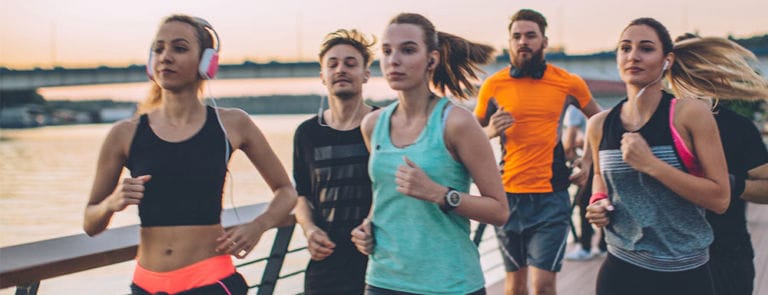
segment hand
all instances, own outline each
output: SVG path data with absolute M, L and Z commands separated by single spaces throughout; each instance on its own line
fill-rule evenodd
M 234 256 L 239 259 L 246 257 L 258 243 L 262 235 L 267 229 L 257 221 L 247 223 L 233 227 L 227 230 L 216 240 L 220 244 L 216 247 L 215 251 L 219 253 L 227 253 Z
M 632 133 L 628 132 L 623 134 L 621 144 L 622 157 L 625 162 L 636 170 L 644 172 L 649 163 L 649 159 L 655 158 L 650 148 L 644 138 L 638 133 Z
M 311 259 L 318 261 L 322 260 L 331 255 L 334 251 L 335 245 L 328 236 L 327 233 L 319 228 L 315 227 L 305 232 L 305 236 L 307 240 L 307 247 L 311 255 Z
M 403 156 L 405 164 L 400 166 L 395 174 L 395 180 L 397 187 L 397 191 L 405 195 L 426 201 L 440 204 L 439 203 L 442 196 L 444 196 L 447 191 L 445 187 L 434 182 L 420 167 L 405 156 Z
M 118 187 L 115 194 L 110 195 L 106 201 L 106 204 L 109 210 L 113 212 L 118 212 L 123 210 L 130 205 L 138 205 L 143 197 L 143 195 L 145 188 L 144 184 L 151 179 L 151 175 L 144 175 L 134 178 L 129 177 L 123 178 L 122 182 Z
M 372 227 L 370 220 L 366 218 L 362 224 L 352 230 L 351 235 L 351 240 L 355 245 L 358 251 L 365 255 L 369 255 L 373 253 L 375 242 L 373 234 Z
M 489 127 L 493 130 L 494 136 L 492 137 L 498 136 L 501 134 L 515 122 L 515 118 L 509 112 L 505 111 L 502 106 L 490 117 Z
M 592 163 L 589 161 L 584 161 L 583 158 L 578 158 L 573 161 L 572 167 L 574 172 L 569 177 L 569 181 L 574 184 L 581 187 L 587 185 L 587 181 L 589 177 L 589 173 L 591 168 Z
M 610 222 L 609 212 L 614 211 L 614 207 L 608 199 L 602 199 L 595 202 L 587 207 L 586 219 L 592 224 L 599 228 L 601 228 L 609 224 Z

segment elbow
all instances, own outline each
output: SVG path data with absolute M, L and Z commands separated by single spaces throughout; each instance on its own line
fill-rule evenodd
M 495 226 L 503 226 L 508 221 L 509 215 L 509 209 L 507 205 L 506 204 L 503 206 L 503 210 L 499 210 L 499 212 L 495 215 L 493 219 L 490 223 L 494 225 Z
M 507 216 L 504 217 L 506 218 L 498 218 L 494 219 L 491 223 L 493 225 L 499 227 L 501 227 L 505 225 L 507 220 L 509 220 L 505 217 L 509 217 Z
M 290 196 L 289 201 L 291 209 L 295 208 L 298 203 L 298 196 L 296 190 L 292 187 L 289 189 L 293 192 L 292 193 L 288 195 Z
M 90 236 L 88 237 L 93 237 L 97 235 L 103 231 L 103 229 L 99 229 L 91 227 L 87 225 L 85 225 L 84 224 L 83 229 L 86 235 Z
M 717 200 L 714 205 L 710 210 L 718 214 L 722 214 L 726 212 L 729 207 L 730 203 L 730 195 L 729 191 L 724 193 L 718 194 Z
M 296 206 L 298 202 L 298 195 L 296 189 L 291 185 L 287 185 L 282 187 L 276 192 L 275 197 L 286 205 L 284 206 L 287 207 L 289 212 L 293 210 Z

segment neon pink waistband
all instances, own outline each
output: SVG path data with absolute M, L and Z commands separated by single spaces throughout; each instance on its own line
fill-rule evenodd
M 164 292 L 172 294 L 199 287 L 213 284 L 231 275 L 236 271 L 230 255 L 218 255 L 178 269 L 166 272 L 156 272 L 145 269 L 137 263 L 134 273 L 133 283 L 151 293 Z

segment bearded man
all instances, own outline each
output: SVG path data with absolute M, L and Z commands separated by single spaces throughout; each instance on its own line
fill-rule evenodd
M 500 136 L 501 156 L 501 174 L 510 207 L 510 218 L 504 226 L 495 228 L 507 272 L 505 286 L 505 294 L 528 294 L 528 275 L 532 280 L 533 294 L 555 294 L 556 273 L 560 271 L 569 232 L 570 200 L 567 189 L 571 182 L 584 185 L 592 162 L 585 146 L 585 158 L 575 162 L 579 171 L 571 176 L 571 170 L 566 165 L 565 153 L 560 139 L 563 115 L 569 104 L 578 107 L 588 118 L 600 111 L 583 79 L 556 66 L 546 63 L 543 55 L 549 39 L 545 35 L 547 21 L 538 11 L 523 9 L 512 16 L 508 28 L 510 36 L 509 42 L 510 66 L 488 77 L 481 87 L 474 112 L 490 139 Z

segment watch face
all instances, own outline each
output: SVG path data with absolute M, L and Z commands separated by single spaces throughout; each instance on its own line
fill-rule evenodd
M 459 192 L 451 190 L 448 194 L 446 200 L 447 201 L 449 205 L 454 207 L 459 206 L 461 200 L 461 196 Z

